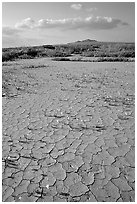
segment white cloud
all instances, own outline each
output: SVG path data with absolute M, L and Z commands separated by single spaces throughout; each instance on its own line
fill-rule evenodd
M 57 20 L 48 19 L 44 20 L 44 19 L 39 20 L 38 25 L 37 27 L 40 28 L 57 28 L 55 27 L 62 28 L 67 28 L 65 29 L 69 28 L 68 29 L 72 26 L 74 26 L 80 22 L 81 20 L 81 18 L 69 18 L 65 19 L 61 19 Z
M 127 23 L 123 22 L 119 19 L 114 19 L 110 17 L 104 17 L 98 16 L 96 17 L 90 16 L 86 18 L 75 18 L 61 19 L 57 20 L 47 19 L 43 19 L 39 20 L 38 24 L 37 25 L 38 28 L 46 29 L 47 28 L 58 28 L 66 30 L 73 29 L 77 29 L 100 30 L 112 29 L 115 28 L 120 25 L 128 25 Z
M 27 18 L 25 19 L 20 22 L 15 24 L 15 28 L 17 28 L 24 29 L 29 28 L 29 29 L 34 27 L 35 25 L 35 21 L 34 20 L 30 18 Z
M 63 30 L 74 30 L 78 29 L 89 30 L 106 30 L 113 29 L 119 26 L 125 26 L 129 25 L 128 23 L 124 22 L 119 19 L 114 19 L 110 17 L 103 17 L 99 16 L 95 17 L 93 16 L 89 16 L 85 18 L 78 17 L 80 18 L 70 18 L 54 20 L 55 19 L 42 19 L 38 21 L 34 21 L 33 19 L 29 18 L 27 18 L 16 24 L 15 23 L 15 27 L 11 28 L 12 27 L 3 27 L 3 35 L 8 36 L 16 36 L 20 33 L 27 30 L 46 29 L 53 29 L 55 28 Z
M 73 4 L 72 3 L 71 8 L 77 10 L 81 10 L 82 8 L 82 4 Z

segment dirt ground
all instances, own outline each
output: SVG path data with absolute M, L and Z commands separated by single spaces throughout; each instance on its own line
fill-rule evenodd
M 14 201 L 19 202 L 131 202 L 135 201 L 135 116 L 135 108 L 134 104 L 135 96 L 135 63 L 110 63 L 68 62 L 58 62 L 44 59 L 26 60 L 21 60 L 14 62 L 7 62 L 3 63 L 3 90 L 2 107 L 3 115 L 2 124 L 3 128 L 2 151 L 2 162 L 3 202 L 10 202 Z

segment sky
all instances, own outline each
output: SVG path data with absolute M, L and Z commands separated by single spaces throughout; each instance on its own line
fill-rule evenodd
M 99 41 L 124 42 L 135 42 L 135 2 L 2 2 L 2 47 L 28 46 L 48 44 L 55 44 L 73 42 L 79 40 L 90 39 Z

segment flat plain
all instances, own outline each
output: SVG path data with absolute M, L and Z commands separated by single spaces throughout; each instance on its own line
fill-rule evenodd
M 2 75 L 3 91 L 2 105 L 3 115 L 2 124 L 3 128 L 2 151 L 2 162 L 3 202 L 10 202 L 14 201 L 19 202 L 134 202 L 135 200 L 135 127 L 135 108 L 134 104 L 135 96 L 135 62 L 75 62 L 53 61 L 49 58 L 39 58 L 13 61 L 3 63 Z

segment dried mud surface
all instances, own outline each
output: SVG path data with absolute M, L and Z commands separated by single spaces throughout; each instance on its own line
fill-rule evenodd
M 2 105 L 3 115 L 2 124 L 3 128 L 2 151 L 2 180 L 3 202 L 109 202 L 131 202 L 135 201 L 135 138 L 134 116 L 135 112 L 134 107 L 135 94 L 134 85 L 134 63 L 100 63 L 56 62 L 44 59 L 37 59 L 33 60 L 23 60 L 3 64 L 3 98 Z

